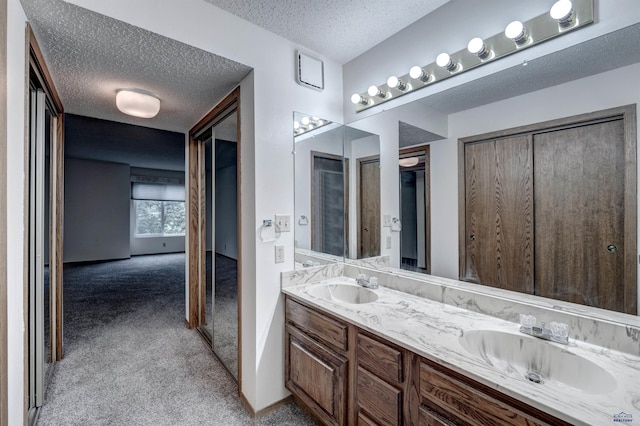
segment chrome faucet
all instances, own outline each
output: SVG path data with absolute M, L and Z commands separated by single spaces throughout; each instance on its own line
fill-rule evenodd
M 373 289 L 377 289 L 378 287 L 377 277 L 368 277 L 364 274 L 357 274 L 356 279 L 356 283 L 361 286 L 367 288 Z
M 520 332 L 542 339 L 566 345 L 568 344 L 568 324 L 559 322 L 551 322 L 549 329 L 545 327 L 545 323 L 542 321 L 540 326 L 536 326 L 536 317 L 532 315 L 520 314 Z

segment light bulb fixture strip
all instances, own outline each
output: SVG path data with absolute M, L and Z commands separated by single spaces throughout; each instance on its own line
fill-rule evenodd
M 298 120 L 294 120 L 293 125 L 293 130 L 294 136 L 299 136 L 314 130 L 318 129 L 332 123 L 331 121 L 320 118 L 313 116 L 303 116 Z
M 559 3 L 566 3 L 567 0 L 560 0 L 553 5 L 556 9 L 553 15 L 549 11 L 526 21 L 522 21 L 525 36 L 514 39 L 508 38 L 505 34 L 505 27 L 497 28 L 499 32 L 493 36 L 482 40 L 481 48 L 477 48 L 478 41 L 475 41 L 475 47 L 470 45 L 454 53 L 449 53 L 450 61 L 445 67 L 438 66 L 436 60 L 424 66 L 415 66 L 404 75 L 399 75 L 395 78 L 406 85 L 390 85 L 396 81 L 391 79 L 384 84 L 370 86 L 371 92 L 367 91 L 353 94 L 351 98 L 356 112 L 360 112 L 434 84 L 440 81 L 457 75 L 482 65 L 499 59 L 575 30 L 581 28 L 594 22 L 594 0 L 571 0 L 571 9 L 565 4 L 555 5 Z M 563 13 L 557 12 L 561 9 Z

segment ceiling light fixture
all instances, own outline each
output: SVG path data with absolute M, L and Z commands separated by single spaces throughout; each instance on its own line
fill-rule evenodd
M 529 37 L 525 25 L 520 21 L 513 21 L 506 27 L 504 33 L 506 37 L 511 39 L 519 46 L 525 45 L 529 41 Z
M 396 88 L 401 91 L 405 91 L 409 88 L 407 84 L 396 76 L 390 76 L 387 80 L 387 85 L 391 88 Z
M 417 157 L 406 157 L 408 158 L 403 158 L 399 159 L 399 165 L 402 167 L 411 167 L 416 166 L 419 162 L 419 158 Z
M 483 39 L 478 37 L 476 37 L 469 41 L 467 48 L 469 52 L 477 56 L 479 59 L 484 60 L 489 59 L 493 54 L 492 50 L 488 49 Z
M 557 21 L 560 27 L 565 28 L 573 24 L 575 12 L 574 12 L 573 3 L 569 0 L 559 0 L 554 4 L 550 10 L 550 15 L 553 19 Z
M 430 81 L 431 77 L 422 67 L 418 66 L 414 66 L 410 69 L 409 74 L 409 76 L 413 79 L 423 81 L 421 82 L 426 83 Z
M 445 53 L 442 53 L 437 56 L 436 63 L 441 68 L 445 69 L 451 73 L 455 72 L 458 68 L 458 64 L 457 63 L 453 61 L 449 54 Z
M 139 89 L 119 89 L 116 93 L 116 105 L 119 110 L 124 113 L 135 117 L 144 118 L 152 118 L 156 116 L 160 109 L 160 100 L 150 93 Z

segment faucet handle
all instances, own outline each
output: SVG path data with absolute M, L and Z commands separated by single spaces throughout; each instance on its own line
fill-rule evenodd
M 528 314 L 521 314 L 519 315 L 520 319 L 520 322 L 521 326 L 528 328 L 534 327 L 536 324 L 537 320 L 535 316 Z
M 550 323 L 550 327 L 551 331 L 554 336 L 564 338 L 568 337 L 568 331 L 569 327 L 568 324 L 560 322 L 555 322 L 555 321 Z

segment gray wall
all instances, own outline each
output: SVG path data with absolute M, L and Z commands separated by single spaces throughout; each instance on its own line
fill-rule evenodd
M 215 252 L 237 260 L 238 254 L 237 225 L 237 178 L 236 174 L 237 170 L 236 164 L 231 166 L 216 170 L 215 213 L 216 226 L 215 247 Z
M 64 243 L 64 262 L 71 262 L 129 258 L 130 254 L 129 240 L 130 230 L 129 208 L 130 202 L 130 166 L 124 164 L 72 159 L 67 158 L 65 162 Z

